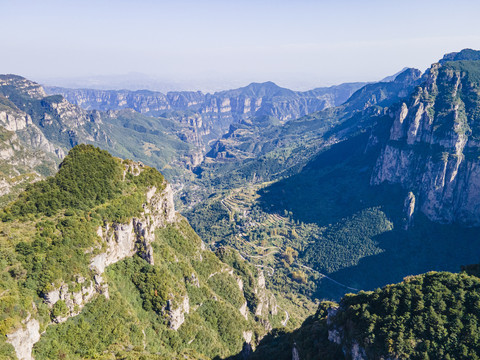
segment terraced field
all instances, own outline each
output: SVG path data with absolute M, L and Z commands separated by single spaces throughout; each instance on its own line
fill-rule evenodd
M 293 311 L 293 306 L 311 310 L 316 304 L 310 299 L 315 298 L 316 288 L 321 282 L 325 282 L 344 291 L 356 291 L 354 287 L 340 282 L 330 275 L 321 272 L 309 266 L 302 261 L 302 254 L 308 246 L 318 240 L 324 229 L 315 224 L 308 224 L 295 221 L 291 213 L 265 212 L 258 204 L 259 196 L 258 191 L 271 183 L 264 183 L 255 185 L 250 184 L 242 188 L 237 188 L 217 194 L 209 199 L 209 206 L 198 209 L 189 214 L 189 219 L 199 233 L 214 248 L 222 246 L 229 246 L 238 250 L 242 256 L 264 273 L 267 285 L 277 296 L 281 303 L 280 308 L 286 313 L 284 322 L 286 326 L 295 323 L 295 319 L 289 318 L 299 310 Z M 215 224 L 208 227 L 203 224 Z M 217 218 L 207 218 L 213 215 Z

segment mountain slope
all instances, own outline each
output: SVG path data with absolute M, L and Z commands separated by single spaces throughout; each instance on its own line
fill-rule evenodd
M 285 315 L 277 312 L 275 299 L 267 292 L 261 279 L 263 275 L 229 249 L 224 249 L 217 255 L 206 249 L 201 240 L 173 207 L 173 192 L 160 173 L 140 163 L 114 158 L 106 152 L 90 145 L 78 145 L 71 150 L 55 176 L 33 184 L 2 212 L 1 236 L 0 328 L 1 334 L 0 355 L 9 358 L 30 359 L 43 359 L 59 358 L 80 359 L 100 356 L 136 358 L 144 356 L 153 359 L 185 357 L 195 359 L 229 355 L 241 351 L 244 342 L 252 343 L 271 326 L 280 324 Z
M 302 327 L 291 333 L 280 332 L 266 337 L 258 347 L 250 359 L 292 359 L 292 353 L 298 354 L 299 358 L 308 360 L 321 359 L 437 359 L 478 359 L 480 355 L 478 347 L 479 334 L 477 330 L 478 316 L 478 303 L 480 295 L 480 279 L 466 274 L 438 273 L 429 273 L 405 278 L 403 282 L 370 292 L 362 292 L 345 296 L 339 304 L 325 302 L 321 304 L 315 315 L 306 320 Z
M 460 61 L 454 63 L 434 64 L 408 99 L 389 106 L 385 114 L 357 118 L 351 125 L 362 123 L 357 132 L 349 132 L 343 141 L 328 148 L 309 163 L 297 174 L 262 189 L 259 201 L 266 212 L 291 212 L 294 221 L 317 224 L 323 230 L 310 240 L 310 244 L 298 256 L 310 267 L 352 288 L 369 289 L 400 280 L 407 275 L 434 270 L 454 271 L 463 263 L 476 262 L 479 230 L 475 221 L 479 214 L 476 185 L 480 178 L 476 173 L 476 155 L 469 157 L 478 147 L 475 137 L 476 112 L 477 63 Z M 323 280 L 316 296 L 339 298 L 342 289 L 333 289 L 329 282 Z M 330 132 L 338 132 L 344 125 Z
M 0 204 L 4 205 L 11 200 L 28 184 L 42 178 L 44 176 L 53 174 L 60 159 L 64 154 L 62 149 L 55 146 L 48 141 L 40 129 L 34 124 L 30 115 L 20 109 L 6 97 L 5 91 L 0 91 L 0 179 Z M 31 96 L 38 94 L 45 95 L 40 88 L 18 77 L 0 76 L 0 89 L 18 87 L 19 91 Z M 12 91 L 7 91 L 7 95 Z
M 476 157 L 467 155 L 478 147 L 475 141 L 477 62 L 458 61 L 434 66 L 421 79 L 418 71 L 408 70 L 398 76 L 395 82 L 367 85 L 356 93 L 343 105 L 279 125 L 258 127 L 265 135 L 265 152 L 253 150 L 262 155 L 237 156 L 248 142 L 234 132 L 220 141 L 229 142 L 232 155 L 221 162 L 203 163 L 198 172 L 206 184 L 221 190 L 188 212 L 187 216 L 196 230 L 208 241 L 230 244 L 248 255 L 260 265 L 276 268 L 269 285 L 281 292 L 285 283 L 310 297 L 339 299 L 344 293 L 353 289 L 371 289 L 401 280 L 404 276 L 429 271 L 455 271 L 461 264 L 475 262 L 478 257 L 479 229 L 474 222 L 461 221 L 462 199 L 471 199 L 470 214 L 479 214 L 475 207 L 477 176 L 475 172 Z M 430 85 L 438 89 L 429 101 L 436 106 L 431 125 L 424 110 L 421 115 L 420 129 L 426 129 L 413 144 L 408 144 L 408 130 L 415 123 L 416 107 L 425 100 L 420 97 Z M 443 214 L 459 214 L 451 219 L 431 216 L 422 210 L 424 201 L 436 201 Z M 403 120 L 402 132 L 396 131 L 404 106 L 413 108 Z M 464 151 L 456 157 L 456 138 L 467 140 Z M 458 135 L 459 121 L 455 122 L 455 113 L 462 124 L 468 124 L 464 135 Z M 279 249 L 263 257 L 261 250 L 270 247 Z M 457 181 L 448 182 L 455 169 L 459 165 Z M 376 181 L 378 174 L 391 174 L 391 178 Z M 430 190 L 446 200 L 439 201 L 429 196 Z M 438 72 L 446 75 L 433 81 L 432 72 Z M 296 254 L 290 262 L 287 248 L 292 248 Z M 255 139 L 250 142 L 261 150 L 262 143 Z M 456 86 L 460 89 L 455 97 L 451 97 Z M 398 133 L 402 135 L 396 140 L 390 137 Z M 249 190 L 242 191 L 246 183 Z M 463 70 L 453 70 L 454 65 Z

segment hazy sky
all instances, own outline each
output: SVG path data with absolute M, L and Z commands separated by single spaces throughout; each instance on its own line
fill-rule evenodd
M 0 0 L 1 19 L 0 24 L 1 42 L 0 73 L 14 73 L 38 80 L 140 73 L 175 83 L 195 83 L 197 87 L 207 88 L 215 83 L 240 84 L 270 80 L 287 87 L 302 88 L 334 84 L 342 82 L 376 80 L 396 72 L 406 66 L 424 69 L 447 53 L 467 47 L 480 49 L 480 1 L 425 1 L 419 0 L 375 1 L 243 0 L 239 1 L 219 0 L 134 1 L 70 0 L 55 1 L 43 0 Z

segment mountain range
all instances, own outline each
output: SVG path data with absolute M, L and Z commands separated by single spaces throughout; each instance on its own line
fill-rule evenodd
M 199 144 L 207 145 L 209 141 L 216 139 L 225 133 L 229 126 L 244 119 L 259 118 L 271 116 L 277 118 L 282 122 L 333 106 L 339 105 L 348 99 L 353 92 L 366 84 L 363 83 L 352 83 L 300 92 L 282 88 L 271 82 L 264 83 L 253 83 L 243 88 L 218 92 L 212 94 L 189 91 L 163 93 L 144 90 L 134 91 L 118 90 L 69 89 L 54 87 L 45 87 L 48 94 L 60 94 L 67 100 L 86 109 L 92 109 L 104 111 L 129 108 L 143 114 L 154 116 L 170 117 L 195 127 L 196 139 Z
M 46 88 L 14 74 L 0 76 L 0 138 L 2 185 L 2 306 L 0 354 L 6 358 L 30 359 L 69 358 L 233 358 L 372 359 L 477 358 L 476 303 L 479 293 L 476 266 L 466 266 L 460 275 L 460 266 L 478 263 L 480 214 L 479 127 L 480 52 L 468 49 L 447 55 L 424 72 L 408 68 L 382 82 L 346 84 L 297 93 L 268 82 L 210 94 L 198 92 L 106 91 L 102 90 Z M 99 335 L 99 340 L 84 348 L 81 329 Z M 108 318 L 118 321 L 118 331 L 108 326 Z M 174 211 L 174 200 L 185 218 Z M 150 165 L 162 171 L 171 185 Z

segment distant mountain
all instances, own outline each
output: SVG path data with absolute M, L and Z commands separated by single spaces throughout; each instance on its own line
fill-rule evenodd
M 463 49 L 462 51 L 458 52 L 454 52 L 444 55 L 444 57 L 438 62 L 443 63 L 450 61 L 454 61 L 471 60 L 475 61 L 480 60 L 480 53 L 478 50 L 468 49 Z
M 285 146 L 294 147 L 296 142 L 309 139 L 313 147 L 315 144 L 314 140 L 322 138 L 325 132 L 344 119 L 350 118 L 356 113 L 372 107 L 385 107 L 409 95 L 414 88 L 419 83 L 421 74 L 419 70 L 413 69 L 407 69 L 396 77 L 393 81 L 368 84 L 353 93 L 347 100 L 336 107 L 330 107 L 323 111 L 311 113 L 307 118 L 301 117 L 283 124 L 270 115 L 266 114 L 255 118 L 232 124 L 228 133 L 212 145 L 212 149 L 207 153 L 207 157 L 219 159 L 231 159 L 236 157 L 245 158 L 252 158 Z M 311 91 L 318 93 L 325 90 L 316 89 Z M 331 87 L 329 91 L 335 91 Z
M 389 82 L 395 80 L 396 77 L 403 72 L 409 68 L 405 67 L 403 69 L 392 75 L 386 77 L 379 81 L 382 82 Z
M 357 91 L 343 105 L 318 112 L 282 124 L 266 119 L 232 125 L 228 134 L 218 141 L 196 171 L 206 189 L 216 188 L 218 192 L 210 196 L 186 213 L 193 226 L 208 241 L 232 244 L 241 249 L 245 241 L 260 246 L 292 247 L 298 254 L 295 267 L 285 265 L 280 254 L 272 260 L 276 270 L 274 277 L 283 273 L 287 279 L 302 270 L 309 279 L 301 290 L 321 298 L 337 299 L 352 289 L 371 289 L 402 280 L 404 276 L 431 271 L 456 271 L 461 264 L 476 262 L 478 258 L 479 232 L 478 164 L 477 117 L 480 62 L 472 59 L 434 64 L 423 76 L 418 70 L 407 69 L 392 82 L 370 84 Z M 223 227 L 210 227 L 228 212 L 233 220 L 222 222 Z M 317 279 L 318 273 L 326 275 L 337 282 Z M 257 191 L 256 197 L 241 189 L 246 187 Z M 222 230 L 231 224 L 237 227 L 237 231 Z M 283 279 L 271 279 L 276 287 Z M 284 229 L 294 229 L 295 237 Z
M 231 124 L 254 118 L 268 116 L 273 117 L 282 122 L 300 117 L 304 115 L 343 103 L 355 91 L 366 83 L 356 83 L 344 84 L 327 88 L 320 88 L 304 92 L 299 92 L 280 87 L 272 82 L 254 83 L 242 88 L 207 94 L 200 92 L 170 92 L 166 94 L 144 90 L 136 91 L 116 90 L 68 89 L 53 87 L 46 87 L 46 91 L 50 94 L 59 94 L 63 96 L 69 101 L 80 106 L 85 109 L 94 109 L 103 111 L 130 108 L 146 115 L 167 117 L 182 122 L 191 122 L 197 124 L 196 132 L 200 134 L 203 140 L 203 144 L 207 145 L 209 141 L 218 139 L 226 132 Z
M 40 85 L 16 75 L 0 75 L 0 120 L 5 129 L 14 132 L 23 146 L 43 153 L 59 161 L 70 148 L 80 143 L 96 144 L 118 156 L 134 157 L 148 164 L 164 170 L 167 176 L 174 178 L 183 176 L 184 169 L 196 165 L 202 158 L 202 149 L 196 145 L 200 142 L 199 137 L 195 132 L 196 127 L 186 121 L 173 121 L 163 118 L 146 116 L 130 109 L 104 112 L 95 110 L 85 110 L 80 107 L 70 103 L 60 95 L 48 96 Z M 183 165 L 172 166 L 176 162 Z

